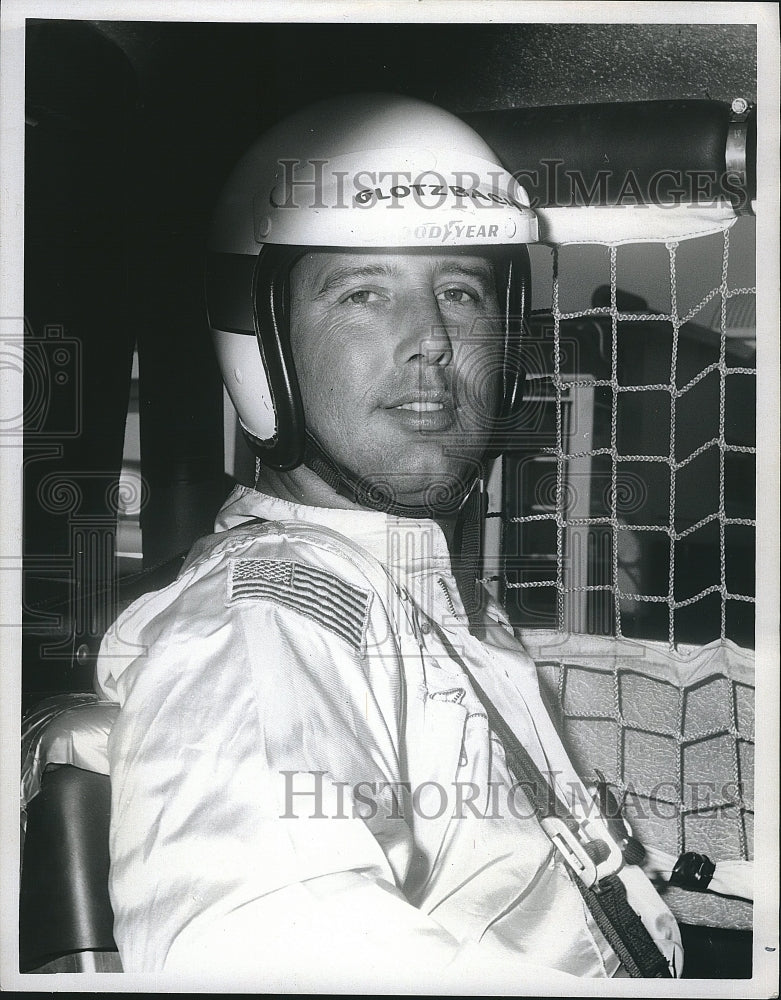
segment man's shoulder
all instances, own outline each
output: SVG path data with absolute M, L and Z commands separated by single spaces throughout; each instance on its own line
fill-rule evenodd
M 210 561 L 217 561 L 239 548 L 248 546 L 257 541 L 262 545 L 273 544 L 273 539 L 278 538 L 279 522 L 256 518 L 245 523 L 201 537 L 194 542 L 183 564 L 180 575 L 198 565 Z
M 127 609 L 124 618 L 138 626 L 161 615 L 172 622 L 181 615 L 190 616 L 195 608 L 201 613 L 216 608 L 246 608 L 247 602 L 270 601 L 311 616 L 319 607 L 323 621 L 334 615 L 341 620 L 346 614 L 363 632 L 370 607 L 386 603 L 390 581 L 382 566 L 365 551 L 344 535 L 331 529 L 299 522 L 263 520 L 258 518 L 201 538 L 193 546 L 175 580 L 160 590 L 146 594 Z
M 294 561 L 328 569 L 336 567 L 348 576 L 358 574 L 379 577 L 384 573 L 379 563 L 345 534 L 322 526 L 295 520 L 270 520 L 256 518 L 230 528 L 202 537 L 195 542 L 182 566 L 179 577 L 189 574 L 196 578 L 203 569 L 217 565 L 228 565 L 237 560 L 260 559 L 275 561 Z
M 378 612 L 383 619 L 388 612 L 387 577 L 378 562 L 372 567 L 370 558 L 348 539 L 331 530 L 298 523 L 257 519 L 201 538 L 194 545 L 176 579 L 163 588 L 143 595 L 122 613 L 113 631 L 117 635 L 105 637 L 102 651 L 106 671 L 113 656 L 129 661 L 136 659 L 135 645 L 153 646 L 160 653 L 198 635 L 215 633 L 233 621 L 241 628 L 259 615 L 272 631 L 263 633 L 269 643 L 284 634 L 286 642 L 306 645 L 316 634 L 362 655 L 371 618 Z M 117 661 L 116 672 L 125 668 Z M 123 647 L 129 641 L 134 649 Z

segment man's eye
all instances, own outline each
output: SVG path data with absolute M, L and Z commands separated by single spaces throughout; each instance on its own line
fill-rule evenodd
M 378 300 L 380 297 L 377 292 L 367 289 L 361 289 L 346 296 L 342 301 L 356 305 L 366 305 Z
M 476 295 L 462 288 L 454 287 L 439 292 L 437 296 L 439 300 L 447 304 L 465 304 L 476 301 L 477 297 Z

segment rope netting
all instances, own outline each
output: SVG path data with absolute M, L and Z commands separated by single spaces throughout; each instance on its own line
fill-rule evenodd
M 506 524 L 527 525 L 545 521 L 555 526 L 555 573 L 543 579 L 511 579 L 508 573 L 502 581 L 506 592 L 515 589 L 556 588 L 558 630 L 574 630 L 566 611 L 571 595 L 600 592 L 610 595 L 613 610 L 612 633 L 619 637 L 624 635 L 623 616 L 626 605 L 655 604 L 666 606 L 666 638 L 672 648 L 677 640 L 676 617 L 680 611 L 717 594 L 720 602 L 719 625 L 713 638 L 727 639 L 727 609 L 730 602 L 756 603 L 754 594 L 738 592 L 728 580 L 728 530 L 737 527 L 755 529 L 755 517 L 730 516 L 725 495 L 726 463 L 731 455 L 756 455 L 756 446 L 730 442 L 727 432 L 728 382 L 738 376 L 756 377 L 756 367 L 731 364 L 728 358 L 728 305 L 739 297 L 755 295 L 755 287 L 729 287 L 730 236 L 728 228 L 723 234 L 721 281 L 685 312 L 678 308 L 678 242 L 668 242 L 670 311 L 622 311 L 617 279 L 620 245 L 609 245 L 610 279 L 610 304 L 576 311 L 563 311 L 560 306 L 559 248 L 553 250 L 552 320 L 553 346 L 552 370 L 533 373 L 535 382 L 547 382 L 555 407 L 555 442 L 538 450 L 555 462 L 555 500 L 545 512 L 503 510 L 501 516 Z M 622 382 L 619 367 L 620 342 L 627 324 L 663 324 L 671 331 L 668 378 L 643 384 Z M 666 453 L 631 453 L 620 449 L 620 414 L 625 396 L 662 393 L 669 399 L 669 432 Z M 577 377 L 562 369 L 562 333 L 568 321 L 581 321 L 596 317 L 609 325 L 609 373 L 607 377 Z M 622 544 L 624 534 L 654 533 L 669 540 L 665 587 L 655 592 L 625 586 L 632 578 L 630 561 L 621 557 L 631 546 Z M 718 566 L 712 583 L 684 595 L 676 584 L 679 568 L 678 545 L 713 523 L 718 531 Z M 609 441 L 573 451 L 565 412 L 575 393 L 584 391 L 609 393 Z M 682 378 L 678 363 L 681 331 L 714 300 L 719 303 L 718 357 Z M 568 571 L 568 534 L 586 529 L 610 534 L 610 579 L 588 584 Z M 610 471 L 607 510 L 573 517 L 567 489 L 576 463 L 581 459 L 606 461 Z M 666 515 L 649 522 L 630 521 L 621 515 L 622 470 L 628 470 L 658 488 L 661 468 L 669 481 Z M 680 434 L 679 411 L 682 404 L 710 376 L 718 379 L 718 417 L 706 440 L 684 451 L 685 434 Z M 680 517 L 677 507 L 677 482 L 699 457 L 711 452 L 717 455 L 718 473 L 712 496 L 705 486 L 701 492 L 702 510 L 695 522 Z
M 538 318 L 536 337 L 546 348 L 527 380 L 527 395 L 545 410 L 546 420 L 528 421 L 537 429 L 504 455 L 500 474 L 489 489 L 490 513 L 501 525 L 502 553 L 498 562 L 488 562 L 511 619 L 520 628 L 574 764 L 587 781 L 602 773 L 638 838 L 673 855 L 696 850 L 718 860 L 753 858 L 754 657 L 752 617 L 736 630 L 729 608 L 753 606 L 755 503 L 753 491 L 755 356 L 748 327 L 753 326 L 755 289 L 730 280 L 730 230 L 726 229 L 707 247 L 713 268 L 698 267 L 696 238 L 683 253 L 677 240 L 640 249 L 639 244 L 604 244 L 610 283 L 587 309 L 569 309 L 567 281 L 580 248 L 553 248 L 551 308 Z M 692 893 L 664 885 L 660 888 L 678 918 L 694 924 L 748 928 L 752 920 L 750 902 Z M 669 307 L 656 312 L 618 286 L 623 254 L 633 252 L 656 258 L 658 280 L 669 284 Z M 599 337 L 599 352 L 581 350 L 587 336 Z M 584 600 L 597 604 L 606 614 L 582 614 Z M 576 256 L 562 267 L 563 252 Z

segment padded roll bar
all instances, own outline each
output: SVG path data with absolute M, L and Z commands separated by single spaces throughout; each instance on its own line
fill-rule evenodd
M 707 100 L 654 101 L 509 109 L 466 114 L 461 116 L 483 136 L 530 195 L 533 207 L 691 203 L 704 203 L 720 197 L 728 199 L 737 214 L 751 214 L 751 201 L 756 197 L 756 108 L 739 97 L 730 104 Z

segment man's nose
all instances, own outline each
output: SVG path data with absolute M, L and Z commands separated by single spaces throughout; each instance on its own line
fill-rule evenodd
M 413 297 L 407 302 L 403 316 L 399 318 L 399 339 L 395 358 L 400 365 L 410 361 L 417 361 L 424 365 L 436 365 L 445 366 L 451 363 L 453 356 L 452 338 L 455 333 L 452 323 L 448 325 L 440 310 L 436 297 L 432 294 Z

